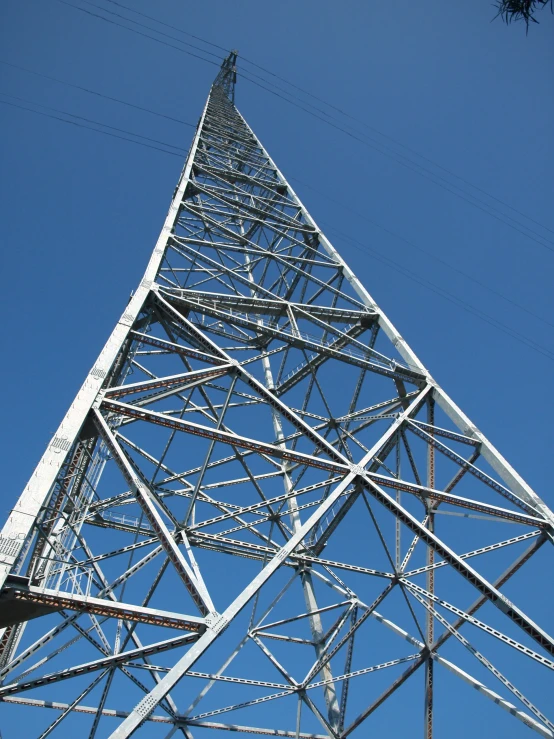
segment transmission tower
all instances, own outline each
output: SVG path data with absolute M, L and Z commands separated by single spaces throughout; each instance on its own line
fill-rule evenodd
M 554 737 L 552 714 L 554 639 L 535 622 L 546 621 L 545 574 L 551 572 L 554 515 L 435 381 L 315 223 L 234 104 L 236 52 L 225 60 L 210 92 L 164 224 L 143 278 L 4 526 L 1 534 L 0 661 L 2 724 L 25 726 L 24 736 L 142 737 L 226 737 L 228 732 L 307 739 L 364 737 L 385 731 L 402 736 L 439 736 L 486 735 Z

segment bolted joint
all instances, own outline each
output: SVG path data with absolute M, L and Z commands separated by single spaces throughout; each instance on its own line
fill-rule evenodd
M 239 374 L 242 368 L 240 363 L 238 360 L 234 358 L 230 358 L 229 360 L 229 364 L 233 367 L 232 372 L 238 374 Z
M 224 615 L 220 614 L 216 611 L 215 611 L 208 614 L 205 618 L 205 624 L 207 629 L 217 634 L 221 633 L 227 626 L 229 622 L 227 618 Z

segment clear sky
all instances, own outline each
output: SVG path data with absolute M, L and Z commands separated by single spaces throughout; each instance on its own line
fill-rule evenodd
M 272 3 L 254 1 L 125 0 L 127 4 L 239 54 L 239 72 L 260 74 L 300 97 L 299 106 L 311 102 L 336 117 L 330 125 L 240 76 L 235 102 L 320 225 L 438 381 L 552 508 L 551 464 L 553 401 L 549 387 L 554 366 L 554 219 L 552 215 L 554 19 L 546 9 L 538 26 L 502 25 L 489 0 L 430 0 L 426 3 L 307 0 Z M 141 276 L 161 226 L 194 129 L 0 63 L 2 293 L 3 331 L 2 518 L 7 515 Z M 0 60 L 196 124 L 217 67 L 183 51 L 126 30 L 56 0 L 4 0 L 0 5 Z M 13 104 L 60 116 L 37 105 L 48 106 L 182 148 L 178 157 L 23 110 Z M 240 60 L 243 56 L 351 115 L 352 119 Z M 195 41 L 216 65 L 224 53 Z M 106 0 L 94 0 L 106 10 L 134 16 Z M 74 5 L 100 13 L 90 2 L 71 0 Z M 335 127 L 353 126 L 351 137 Z

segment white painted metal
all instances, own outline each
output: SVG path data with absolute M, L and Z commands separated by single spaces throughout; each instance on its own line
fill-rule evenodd
M 433 736 L 433 681 L 437 670 L 446 669 L 474 689 L 448 704 L 449 720 L 458 705 L 467 721 L 476 700 L 489 698 L 492 723 L 498 706 L 541 736 L 554 737 L 543 692 L 553 673 L 554 639 L 526 612 L 538 589 L 508 599 L 503 586 L 541 550 L 551 556 L 554 514 L 442 390 L 316 224 L 234 105 L 236 53 L 224 61 L 208 98 L 168 214 L 143 279 L 2 530 L 0 556 L 0 712 L 24 706 L 57 710 L 53 723 L 46 718 L 36 736 L 64 736 L 67 718 L 83 720 L 83 734 L 124 738 L 147 726 L 188 737 L 226 732 L 302 738 L 367 736 L 374 712 L 390 710 L 401 686 L 418 691 L 422 711 L 409 722 L 423 720 L 425 738 Z M 471 674 L 472 660 L 500 685 L 497 692 Z M 475 589 L 478 597 L 468 608 L 455 606 Z M 503 539 L 497 525 L 509 522 L 515 534 Z M 458 657 L 443 655 L 445 643 L 461 648 Z M 487 642 L 487 649 L 471 645 L 473 635 Z M 392 675 L 384 691 L 373 682 Z M 62 701 L 51 693 L 63 681 Z M 481 621 L 474 613 L 492 604 Z

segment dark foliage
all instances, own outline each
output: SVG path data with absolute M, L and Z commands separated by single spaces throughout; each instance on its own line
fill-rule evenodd
M 496 4 L 498 9 L 498 15 L 508 24 L 514 21 L 523 20 L 528 30 L 529 22 L 538 23 L 535 15 L 537 10 L 549 4 L 552 9 L 552 0 L 499 0 Z

